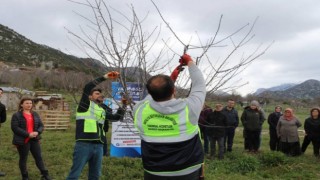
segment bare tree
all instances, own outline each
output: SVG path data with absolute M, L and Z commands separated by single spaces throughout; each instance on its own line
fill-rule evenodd
M 252 52 L 247 53 L 241 52 L 244 47 L 250 44 L 249 42 L 254 38 L 253 29 L 256 23 L 257 18 L 252 25 L 247 24 L 237 29 L 232 33 L 221 38 L 219 35 L 223 16 L 221 16 L 216 30 L 209 39 L 202 39 L 196 32 L 197 42 L 184 42 L 174 30 L 174 26 L 167 22 L 160 10 L 153 0 L 150 0 L 156 9 L 162 20 L 173 36 L 174 37 L 161 37 L 162 30 L 160 25 L 153 27 L 145 27 L 145 22 L 148 17 L 148 13 L 142 17 L 138 16 L 133 5 L 128 6 L 129 12 L 123 13 L 107 4 L 104 0 L 68 0 L 72 2 L 90 9 L 92 13 L 92 17 L 85 16 L 80 13 L 75 12 L 87 22 L 86 26 L 80 26 L 80 34 L 68 29 L 68 33 L 72 36 L 76 45 L 80 48 L 91 58 L 98 58 L 111 70 L 115 70 L 121 72 L 122 77 L 118 80 L 123 86 L 126 94 L 128 93 L 126 83 L 128 79 L 134 77 L 136 81 L 144 85 L 150 74 L 171 72 L 178 63 L 180 56 L 188 51 L 196 61 L 197 65 L 201 68 L 206 78 L 207 92 L 213 93 L 219 90 L 230 91 L 246 84 L 246 82 L 242 82 L 238 75 L 253 62 L 267 51 L 272 43 L 264 47 L 262 44 L 257 46 Z M 180 95 L 185 96 L 189 92 L 182 90 L 192 86 L 186 73 L 184 71 L 176 83 L 177 87 L 182 87 Z M 225 48 L 226 53 L 223 57 L 217 58 L 212 55 L 217 48 Z M 179 52 L 169 44 L 177 46 L 181 48 Z M 128 75 L 128 69 L 135 70 Z M 239 36 L 242 32 L 244 34 L 240 39 Z M 177 62 L 175 64 L 169 62 Z M 192 34 L 189 38 L 192 39 Z

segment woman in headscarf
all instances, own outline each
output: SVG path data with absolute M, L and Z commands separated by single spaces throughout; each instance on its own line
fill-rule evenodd
M 301 125 L 300 121 L 294 116 L 293 111 L 292 109 L 288 108 L 284 110 L 284 115 L 280 117 L 276 128 L 277 130 L 277 134 L 280 139 L 280 150 L 284 153 L 290 156 L 297 156 L 301 154 L 299 139 L 298 133 L 298 129 Z

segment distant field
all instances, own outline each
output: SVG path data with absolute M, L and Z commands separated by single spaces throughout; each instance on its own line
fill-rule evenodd
M 320 160 L 312 156 L 312 145 L 309 146 L 306 154 L 299 157 L 287 157 L 279 153 L 270 153 L 268 145 L 269 139 L 267 122 L 263 126 L 264 132 L 262 136 L 262 144 L 261 153 L 257 155 L 248 154 L 243 152 L 243 145 L 242 130 L 239 126 L 236 135 L 233 153 L 227 153 L 225 159 L 221 161 L 213 161 L 206 159 L 205 164 L 205 172 L 207 180 L 216 179 L 231 179 L 235 180 L 248 179 L 320 179 Z M 42 146 L 43 157 L 46 165 L 49 170 L 50 174 L 54 179 L 59 180 L 65 179 L 68 173 L 72 163 L 72 157 L 74 142 L 74 120 L 72 120 L 72 126 L 70 130 L 64 131 L 46 131 L 43 133 Z M 120 180 L 143 179 L 143 172 L 140 158 L 115 158 L 105 157 L 103 160 L 102 180 Z M 11 114 L 9 113 L 8 121 L 1 126 L 0 133 L 0 170 L 6 172 L 7 176 L 1 179 L 15 180 L 21 179 L 18 164 L 18 155 L 15 147 L 11 144 L 12 138 L 12 133 L 10 128 Z M 40 174 L 30 153 L 28 161 L 28 166 L 30 179 L 40 179 Z M 298 111 L 297 115 L 303 124 L 305 118 L 309 115 L 309 109 L 303 109 Z M 87 179 L 87 166 L 82 174 L 81 179 Z M 266 107 L 268 115 L 273 108 L 274 107 Z M 239 111 L 239 116 L 241 116 L 241 111 L 238 107 Z M 301 133 L 300 141 L 303 141 Z M 110 141 L 110 132 L 108 135 Z

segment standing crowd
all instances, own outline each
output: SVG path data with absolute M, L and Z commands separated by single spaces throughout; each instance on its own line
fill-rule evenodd
M 146 87 L 149 94 L 146 98 L 134 105 L 133 110 L 134 125 L 139 132 L 141 139 L 141 154 L 145 180 L 195 180 L 204 179 L 204 157 L 207 153 L 209 158 L 223 160 L 225 152 L 232 152 L 236 129 L 241 121 L 243 128 L 244 148 L 246 152 L 256 153 L 260 150 L 262 138 L 261 134 L 264 121 L 268 119 L 270 139 L 270 150 L 275 151 L 280 151 L 290 156 L 297 156 L 304 152 L 309 144 L 313 143 L 313 152 L 315 156 L 319 156 L 320 142 L 320 110 L 316 108 L 311 109 L 310 116 L 304 121 L 305 135 L 301 148 L 297 129 L 302 125 L 295 115 L 292 109 L 286 108 L 282 114 L 282 107 L 276 106 L 274 111 L 266 118 L 265 113 L 257 101 L 252 101 L 249 106 L 245 107 L 241 116 L 239 118 L 234 99 L 229 99 L 225 107 L 221 104 L 215 104 L 214 109 L 205 104 L 206 90 L 205 82 L 201 71 L 189 55 L 185 54 L 179 59 L 180 63 L 170 76 L 161 74 L 153 76 L 147 81 Z M 117 121 L 122 119 L 125 112 L 126 106 L 129 102 L 124 98 L 121 105 L 114 115 L 111 109 L 103 104 L 102 90 L 96 87 L 100 83 L 108 79 L 114 80 L 119 78 L 119 73 L 112 71 L 86 84 L 83 90 L 82 96 L 76 112 L 76 119 L 75 142 L 73 156 L 73 162 L 66 180 L 78 180 L 85 165 L 88 164 L 88 180 L 97 180 L 101 177 L 102 157 L 106 154 L 107 144 L 106 133 L 108 129 L 108 121 Z M 19 158 L 19 166 L 21 174 L 23 180 L 28 180 L 27 159 L 30 151 L 41 174 L 41 179 L 48 180 L 52 179 L 42 159 L 40 141 L 44 127 L 38 114 L 32 110 L 33 102 L 31 98 L 23 97 L 18 105 L 18 111 L 12 115 L 11 126 L 13 134 L 13 143 L 16 147 Z M 187 66 L 192 84 L 188 98 L 176 98 L 176 89 L 174 84 L 179 74 Z M 6 110 L 4 105 L 0 103 L 0 123 L 6 122 Z M 0 172 L 0 176 L 5 176 L 4 172 Z M 0 87 L 0 97 L 3 92 Z
M 267 118 L 258 101 L 253 100 L 248 107 L 247 105 L 244 109 L 240 119 L 243 127 L 244 150 L 251 153 L 258 153 L 260 148 L 262 138 L 262 127 L 266 118 L 269 125 L 269 133 L 270 137 L 269 146 L 271 151 L 280 151 L 289 156 L 298 156 L 305 152 L 309 144 L 312 143 L 313 147 L 313 153 L 316 157 L 319 156 L 320 144 L 320 108 L 312 108 L 310 111 L 310 115 L 305 121 L 304 126 L 305 134 L 302 145 L 301 147 L 300 143 L 298 129 L 302 125 L 291 108 L 287 108 L 282 112 L 282 106 L 276 106 L 273 113 L 272 111 Z M 203 109 L 200 115 L 199 122 L 199 126 L 202 131 L 202 136 L 204 143 L 204 149 L 206 154 L 208 154 L 210 159 L 215 159 L 216 143 L 218 144 L 218 158 L 223 160 L 223 154 L 226 152 L 231 152 L 235 133 L 235 130 L 239 123 L 238 111 L 234 109 L 235 101 L 230 99 L 225 107 L 223 109 L 222 104 L 216 104 L 213 111 L 208 105 L 204 105 Z M 208 147 L 211 147 L 210 152 Z

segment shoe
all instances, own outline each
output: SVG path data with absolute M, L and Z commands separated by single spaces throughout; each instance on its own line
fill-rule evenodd
M 41 170 L 42 177 L 41 175 L 41 180 L 51 180 L 53 179 L 49 176 L 48 171 L 49 170 L 43 170 L 42 172 Z
M 4 172 L 0 172 L 0 177 L 2 177 L 6 175 Z
M 42 175 L 41 180 L 52 180 L 52 178 L 48 175 Z

